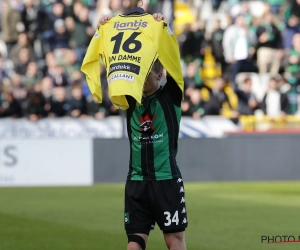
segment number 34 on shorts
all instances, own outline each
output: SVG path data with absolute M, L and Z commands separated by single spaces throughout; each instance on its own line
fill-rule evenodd
M 166 218 L 165 218 L 166 220 L 164 224 L 166 226 L 171 226 L 171 225 L 173 222 L 176 226 L 179 225 L 180 222 L 179 217 L 179 213 L 177 209 L 173 215 L 168 211 L 165 211 L 164 214 Z M 186 224 L 187 222 L 187 221 L 186 217 L 183 217 L 181 224 Z M 184 206 L 181 212 L 182 213 L 186 213 L 185 207 Z

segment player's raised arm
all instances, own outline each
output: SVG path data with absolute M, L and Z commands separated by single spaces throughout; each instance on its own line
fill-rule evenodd
M 175 105 L 180 106 L 183 94 L 182 90 L 173 78 L 168 72 L 166 72 L 167 80 L 167 81 L 165 85 L 165 90 L 169 93 L 172 100 Z
M 175 36 L 166 23 L 163 22 L 155 24 L 155 32 L 159 32 L 159 36 L 154 36 L 155 40 L 155 44 L 159 55 L 159 60 L 167 71 L 167 82 L 165 88 L 170 94 L 172 96 L 179 96 L 181 93 L 181 99 L 183 99 L 184 84 L 181 66 L 180 61 L 180 55 L 178 43 Z M 175 102 L 178 103 L 180 102 Z

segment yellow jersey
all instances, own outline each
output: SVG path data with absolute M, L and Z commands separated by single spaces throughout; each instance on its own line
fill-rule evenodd
M 91 41 L 84 59 L 81 69 L 86 76 L 87 82 L 92 95 L 96 97 L 101 104 L 102 96 L 100 76 L 100 56 L 105 64 L 107 75 L 109 95 L 112 102 L 116 108 L 125 110 L 130 108 L 125 95 L 132 96 L 137 102 L 137 106 L 141 103 L 143 88 L 145 82 L 154 62 L 159 59 L 166 70 L 175 81 L 183 92 L 183 88 L 184 84 L 180 62 L 180 56 L 178 44 L 176 39 L 166 23 L 162 21 L 159 22 L 154 19 L 152 15 L 145 13 L 137 13 L 129 15 L 121 15 L 114 17 L 105 24 L 98 28 Z

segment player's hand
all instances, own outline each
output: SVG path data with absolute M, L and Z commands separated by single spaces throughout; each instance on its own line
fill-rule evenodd
M 98 27 L 100 25 L 103 25 L 113 17 L 110 15 L 105 15 L 107 16 L 103 16 L 103 17 L 99 19 L 98 23 Z
M 153 16 L 156 21 L 161 21 L 162 20 L 166 23 L 167 23 L 167 19 L 160 13 L 154 13 Z

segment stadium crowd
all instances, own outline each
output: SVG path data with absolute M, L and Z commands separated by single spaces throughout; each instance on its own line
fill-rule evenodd
M 205 115 L 221 115 L 224 104 L 228 104 L 232 118 L 237 118 L 241 115 L 252 115 L 258 110 L 273 118 L 298 113 L 300 75 L 300 0 L 275 0 L 255 1 L 264 7 L 258 11 L 249 8 L 251 1 L 227 0 L 198 1 L 186 0 L 182 2 L 190 6 L 196 22 L 186 24 L 184 29 L 178 36 L 185 82 L 185 100 L 182 104 L 183 115 L 199 118 Z M 126 12 L 133 4 L 128 0 L 1 0 L 0 75 L 0 117 L 26 117 L 33 121 L 46 117 L 79 117 L 92 116 L 98 119 L 120 114 L 109 101 L 107 90 L 107 84 L 103 84 L 104 101 L 100 105 L 90 94 L 85 78 L 80 69 L 87 47 L 95 31 L 99 17 L 110 14 L 114 16 Z M 174 0 L 145 0 L 142 7 L 150 13 L 162 12 L 172 24 L 173 16 Z M 210 51 L 221 73 L 213 79 L 212 84 L 207 84 L 207 80 L 201 74 L 208 51 Z M 238 100 L 238 104 L 234 108 L 225 88 L 232 89 Z M 208 4 L 212 12 L 209 18 L 204 18 L 201 14 Z M 265 80 L 265 88 L 255 88 L 264 75 L 268 76 Z M 101 82 L 106 83 L 105 68 L 101 66 Z M 209 99 L 202 98 L 203 88 L 209 93 Z

